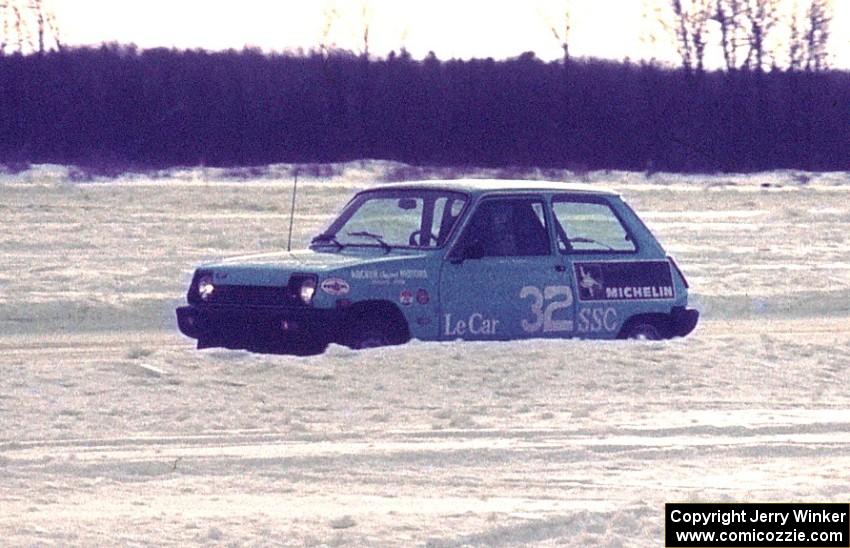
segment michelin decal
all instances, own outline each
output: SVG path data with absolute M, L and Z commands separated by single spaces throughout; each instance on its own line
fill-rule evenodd
M 577 262 L 573 264 L 577 283 L 579 302 L 608 301 L 669 300 L 675 299 L 675 293 L 669 261 L 601 261 L 599 262 Z

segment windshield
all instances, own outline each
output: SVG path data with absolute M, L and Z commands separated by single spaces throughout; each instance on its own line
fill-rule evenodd
M 467 200 L 465 195 L 455 192 L 435 190 L 409 189 L 399 190 L 386 189 L 359 193 L 326 231 L 313 239 L 313 245 L 327 245 L 336 247 L 359 246 L 374 246 L 388 249 L 396 247 L 433 248 L 442 247 L 447 241 L 456 222 L 463 210 Z

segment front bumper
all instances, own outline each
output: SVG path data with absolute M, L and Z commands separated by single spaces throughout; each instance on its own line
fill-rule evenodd
M 180 306 L 176 310 L 179 329 L 186 336 L 197 339 L 197 348 L 220 347 L 265 352 L 296 353 L 313 349 L 321 350 L 329 343 L 339 340 L 341 336 L 339 313 L 335 310 L 324 310 L 308 308 L 205 306 Z
M 684 337 L 693 331 L 697 324 L 699 319 L 699 311 L 692 309 L 688 309 L 684 307 L 676 307 L 671 311 L 670 320 L 671 336 L 677 336 Z

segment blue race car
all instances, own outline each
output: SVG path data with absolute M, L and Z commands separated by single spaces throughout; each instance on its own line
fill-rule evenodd
M 306 354 L 320 352 L 331 342 L 358 349 L 403 343 L 412 338 L 423 340 L 505 340 L 527 338 L 642 338 L 654 340 L 687 335 L 697 326 L 698 311 L 687 308 L 688 286 L 684 276 L 637 215 L 617 194 L 586 185 L 552 182 L 473 179 L 386 184 L 357 193 L 328 228 L 314 238 L 308 250 L 235 258 L 197 268 L 188 291 L 188 305 L 176 309 L 180 331 L 197 341 L 198 348 L 221 347 L 262 352 Z

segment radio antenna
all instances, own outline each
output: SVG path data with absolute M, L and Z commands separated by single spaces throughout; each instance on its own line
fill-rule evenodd
M 291 245 L 293 225 L 297 189 L 298 175 L 298 170 L 296 169 L 294 173 L 294 181 L 293 186 L 291 207 L 290 216 L 289 232 L 288 237 L 287 251 L 290 252 L 291 250 Z

